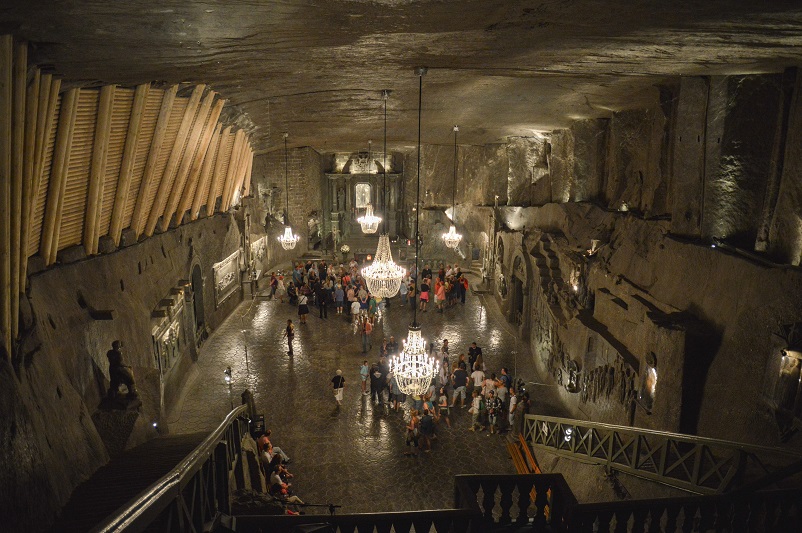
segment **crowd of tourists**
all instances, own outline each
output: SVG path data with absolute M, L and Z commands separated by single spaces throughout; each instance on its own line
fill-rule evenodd
M 408 398 L 402 391 L 396 378 L 391 372 L 390 359 L 399 353 L 400 347 L 394 336 L 384 339 L 378 349 L 378 359 L 371 364 L 366 358 L 358 368 L 362 396 L 369 396 L 372 403 L 390 411 L 399 412 L 404 404 L 411 403 L 406 420 L 405 440 L 408 454 L 413 455 L 419 450 L 430 452 L 439 428 L 450 428 L 456 416 L 455 409 L 466 409 L 470 419 L 470 431 L 486 431 L 488 435 L 519 431 L 523 414 L 529 412 L 530 402 L 528 393 L 517 390 L 507 369 L 502 367 L 497 373 L 487 371 L 481 348 L 474 341 L 465 353 L 451 356 L 447 339 L 438 349 L 433 342 L 429 346 L 429 353 L 440 360 L 440 372 L 425 394 Z M 327 319 L 329 312 L 349 318 L 354 334 L 360 334 L 362 354 L 373 351 L 371 339 L 375 321 L 383 315 L 390 302 L 371 293 L 359 270 L 359 263 L 354 259 L 348 264 L 328 264 L 325 260 L 295 264 L 290 274 L 270 274 L 270 297 L 297 306 L 300 324 L 305 324 L 311 307 L 316 305 L 319 319 Z M 465 302 L 469 282 L 458 265 L 438 265 L 436 272 L 426 263 L 418 275 L 414 265 L 402 283 L 397 297 L 392 299 L 421 312 L 428 312 L 430 302 L 437 313 Z M 340 368 L 330 380 L 337 406 L 342 404 L 346 379 Z M 289 319 L 284 334 L 287 341 L 289 355 L 293 355 L 294 323 Z

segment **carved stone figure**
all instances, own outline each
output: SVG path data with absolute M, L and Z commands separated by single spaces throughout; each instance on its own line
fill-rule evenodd
M 126 385 L 128 392 L 128 398 L 137 398 L 138 394 L 132 368 L 124 363 L 122 351 L 122 342 L 116 339 L 112 344 L 112 349 L 107 352 L 107 357 L 109 361 L 109 366 L 110 384 L 107 396 L 111 399 L 115 399 L 119 393 L 119 386 L 122 384 Z
M 346 207 L 345 198 L 345 192 L 344 188 L 340 187 L 337 192 L 337 211 L 339 212 L 344 211 Z

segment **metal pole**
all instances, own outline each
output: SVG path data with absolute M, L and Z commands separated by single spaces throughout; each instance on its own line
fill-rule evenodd
M 419 227 L 420 205 L 420 183 L 421 149 L 421 127 L 422 105 L 422 79 L 427 71 L 427 67 L 417 67 L 416 72 L 419 76 L 419 98 L 418 121 L 417 158 L 417 180 L 416 203 L 415 236 L 415 260 L 416 282 L 416 293 L 419 294 L 421 281 L 421 276 L 418 263 L 419 257 L 420 240 Z M 417 314 L 418 306 L 414 305 L 413 327 L 419 327 L 417 320 Z

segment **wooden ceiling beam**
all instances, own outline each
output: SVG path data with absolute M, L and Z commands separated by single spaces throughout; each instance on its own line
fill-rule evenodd
M 185 145 L 206 85 L 200 84 L 195 87 L 189 100 L 174 144 L 164 172 L 161 178 L 147 221 L 144 232 L 148 237 L 153 234 L 159 219 L 164 213 L 168 197 Z
M 14 47 L 13 80 L 12 155 L 11 167 L 12 171 L 11 192 L 11 225 L 10 254 L 11 268 L 9 284 L 9 292 L 11 300 L 11 338 L 15 340 L 18 335 L 21 262 L 20 258 L 23 179 L 24 169 L 24 153 L 27 81 L 27 43 L 20 43 Z
M 233 185 L 240 161 L 244 156 L 244 150 L 247 145 L 244 130 L 241 129 L 236 132 L 233 149 L 225 179 L 222 193 L 221 212 L 227 211 L 230 205 L 230 196 Z
M 197 189 L 196 189 L 190 213 L 190 218 L 192 221 L 197 220 L 199 213 L 201 207 L 209 195 L 208 189 L 212 181 L 212 177 L 213 163 L 219 151 L 222 137 L 221 132 L 222 124 L 218 122 L 215 126 L 214 133 L 204 156 L 202 168 Z
M 12 343 L 11 315 L 11 188 L 12 117 L 13 61 L 13 40 L 11 35 L 0 36 L 0 329 L 2 333 L 2 343 L 7 355 L 10 356 Z
M 24 152 L 23 186 L 21 208 L 21 223 L 20 227 L 21 237 L 19 253 L 20 259 L 20 275 L 18 289 L 20 293 L 24 293 L 26 288 L 28 251 L 30 235 L 31 208 L 35 198 L 32 194 L 34 187 L 35 152 L 39 119 L 39 115 L 46 110 L 40 106 L 40 94 L 44 90 L 40 68 L 33 68 L 32 73 L 32 78 L 27 88 Z M 49 92 L 49 87 L 45 89 Z
M 161 230 L 165 232 L 168 228 L 181 200 L 190 171 L 198 152 L 199 145 L 205 131 L 206 126 L 216 95 L 213 91 L 209 91 L 200 105 L 188 136 L 185 148 L 169 195 L 165 205 L 165 209 L 161 219 Z M 176 220 L 176 224 L 180 224 L 180 220 Z
M 40 253 L 48 266 L 55 262 L 58 245 L 59 229 L 63 204 L 63 196 L 66 183 L 66 175 L 68 167 L 78 103 L 79 89 L 75 88 L 69 90 L 63 95 L 49 184 L 40 243 Z
M 116 246 L 119 246 L 123 227 L 123 218 L 126 211 L 134 164 L 136 157 L 136 150 L 139 138 L 145 106 L 150 88 L 150 84 L 140 84 L 136 89 L 129 119 L 116 192 L 110 222 L 109 234 Z
M 143 233 L 146 220 L 146 211 L 149 192 L 156 183 L 155 169 L 161 150 L 166 147 L 162 146 L 177 93 L 178 85 L 173 85 L 164 92 L 161 106 L 142 179 L 140 185 L 132 218 L 132 225 L 137 237 Z
M 201 168 L 209 153 L 209 147 L 213 134 L 219 129 L 218 124 L 219 117 L 225 104 L 225 100 L 221 99 L 217 101 L 209 114 L 191 167 L 176 212 L 176 223 L 180 224 L 186 212 L 192 204 L 200 185 L 198 182 L 200 178 Z
M 114 85 L 107 85 L 100 88 L 96 122 L 93 143 L 84 221 L 83 242 L 84 248 L 87 255 L 97 254 L 101 219 L 100 215 L 111 127 L 113 106 L 116 88 Z
M 228 126 L 222 133 L 218 149 L 216 161 L 213 173 L 206 205 L 205 216 L 210 216 L 214 213 L 217 196 L 216 192 L 220 185 L 223 179 L 223 166 L 224 162 L 223 153 L 227 142 L 231 135 L 232 126 Z

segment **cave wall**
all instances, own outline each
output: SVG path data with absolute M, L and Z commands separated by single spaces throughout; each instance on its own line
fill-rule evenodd
M 323 158 L 318 152 L 309 147 L 290 149 L 288 155 L 288 178 L 290 183 L 289 202 L 289 217 L 294 233 L 301 238 L 293 250 L 284 250 L 277 239 L 284 231 L 284 214 L 286 202 L 285 191 L 285 167 L 284 150 L 279 150 L 256 156 L 253 163 L 252 182 L 253 197 L 245 199 L 244 204 L 252 214 L 251 240 L 267 234 L 267 251 L 263 266 L 267 268 L 293 261 L 302 256 L 309 248 L 310 238 L 309 219 L 316 217 L 321 231 L 323 230 Z M 327 222 L 325 227 L 330 231 L 330 227 Z
M 214 330 L 241 300 L 241 290 L 235 291 L 223 304 L 216 307 L 212 265 L 234 252 L 240 245 L 241 235 L 232 215 L 227 213 L 203 219 L 157 235 L 138 244 L 86 260 L 57 266 L 33 276 L 23 310 L 24 334 L 14 363 L 0 366 L 0 404 L 6 416 L 0 424 L 3 464 L 17 466 L 1 469 L 0 486 L 2 506 L 15 512 L 2 512 L 8 530 L 41 530 L 47 527 L 76 486 L 109 460 L 109 436 L 129 447 L 157 435 L 151 422 L 158 422 L 162 432 L 169 429 L 160 416 L 159 372 L 153 355 L 151 313 L 180 281 L 190 279 L 192 264 L 200 264 L 204 281 L 203 294 L 205 322 Z M 125 358 L 133 368 L 143 404 L 135 417 L 96 410 L 109 384 L 106 352 L 115 338 L 123 341 Z M 167 402 L 187 376 L 182 371 L 165 384 Z M 94 320 L 88 310 L 111 310 L 112 320 Z M 186 366 L 192 364 L 190 349 L 184 344 L 181 360 Z

